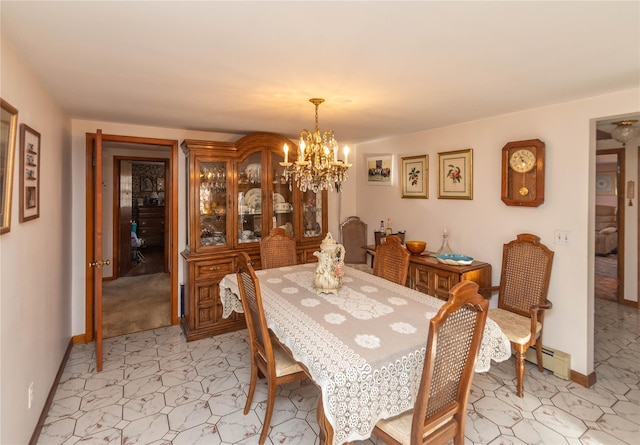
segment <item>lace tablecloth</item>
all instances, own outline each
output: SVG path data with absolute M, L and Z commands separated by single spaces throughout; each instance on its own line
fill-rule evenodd
M 445 301 L 346 266 L 342 287 L 337 295 L 316 293 L 313 282 L 316 263 L 288 267 L 255 271 L 260 283 L 267 324 L 281 342 L 289 348 L 296 359 L 307 367 L 312 378 L 321 388 L 326 417 L 333 427 L 335 444 L 369 438 L 378 419 L 392 417 L 412 408 L 418 390 L 426 349 L 429 321 L 438 311 Z M 508 359 L 511 354 L 510 343 L 494 321 L 487 318 L 482 344 L 476 363 L 476 373 L 489 370 L 491 360 L 500 361 Z M 238 295 L 237 279 L 235 273 L 224 277 L 220 285 L 231 293 Z M 228 300 L 226 304 L 237 304 Z

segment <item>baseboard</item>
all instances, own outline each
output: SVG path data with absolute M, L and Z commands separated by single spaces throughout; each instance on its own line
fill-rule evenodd
M 595 384 L 597 380 L 596 374 L 597 373 L 593 372 L 588 375 L 585 375 L 577 372 L 571 369 L 570 374 L 570 380 L 583 386 L 589 388 Z
M 70 339 L 70 340 L 63 358 L 58 371 L 50 389 L 49 393 L 40 416 L 28 445 L 36 445 L 40 436 L 40 435 L 53 401 L 57 387 L 59 383 L 67 362 L 74 343 L 74 338 Z
M 71 340 L 73 344 L 86 343 L 87 343 L 86 334 L 81 334 L 73 336 Z

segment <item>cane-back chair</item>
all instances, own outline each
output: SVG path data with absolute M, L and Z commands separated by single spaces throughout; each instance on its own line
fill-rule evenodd
M 260 255 L 262 268 L 265 269 L 289 266 L 297 264 L 296 241 L 281 228 L 273 228 L 260 242 Z
M 341 237 L 341 242 L 345 248 L 345 257 L 344 262 L 348 264 L 367 264 L 367 257 L 366 250 L 362 248 L 367 244 L 367 224 L 360 220 L 360 218 L 356 216 L 350 216 L 340 225 Z
M 264 313 L 259 283 L 252 266 L 249 257 L 244 251 L 239 254 L 238 279 L 238 285 L 247 325 L 251 350 L 251 377 L 249 390 L 244 410 L 245 416 L 249 412 L 255 390 L 259 372 L 267 379 L 268 389 L 266 412 L 259 441 L 260 445 L 264 444 L 268 433 L 274 406 L 277 385 L 308 378 L 305 371 L 284 347 L 277 340 L 268 329 Z
M 394 235 L 389 235 L 384 242 L 377 246 L 375 253 L 375 257 L 373 267 L 373 274 L 402 285 L 406 285 L 408 271 L 410 258 L 410 254 L 402 244 L 400 238 Z
M 515 356 L 515 367 L 517 382 L 516 391 L 517 397 L 523 397 L 524 362 L 527 349 L 534 344 L 539 372 L 543 372 L 542 361 L 542 338 L 544 318 L 544 311 L 551 308 L 552 304 L 547 298 L 554 253 L 543 244 L 538 236 L 526 233 L 517 235 L 517 239 L 505 244 L 503 248 L 502 269 L 499 287 L 490 289 L 499 292 L 498 307 L 490 310 L 489 315 L 500 327 L 511 343 Z
M 387 443 L 396 445 L 443 444 L 453 439 L 455 445 L 464 445 L 464 437 L 467 403 L 477 355 L 480 347 L 488 311 L 488 301 L 478 294 L 478 285 L 470 281 L 462 281 L 451 288 L 449 299 L 430 322 L 426 354 L 419 389 L 413 410 L 404 413 L 390 419 L 381 420 L 376 424 L 373 433 Z

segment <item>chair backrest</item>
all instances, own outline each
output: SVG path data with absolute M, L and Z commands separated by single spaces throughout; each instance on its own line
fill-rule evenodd
M 367 224 L 360 220 L 360 218 L 356 216 L 350 216 L 340 225 L 341 237 L 341 242 L 346 250 L 344 263 L 364 264 L 367 262 L 366 251 L 361 247 L 367 244 Z
M 434 423 L 452 437 L 455 431 L 464 431 L 464 423 L 466 415 L 467 402 L 474 371 L 476 358 L 481 344 L 489 306 L 488 301 L 478 294 L 478 285 L 470 281 L 462 281 L 451 288 L 449 299 L 430 322 L 426 356 L 419 390 L 414 410 L 411 435 L 411 443 L 423 443 L 422 437 L 426 431 L 433 429 Z
M 275 362 L 273 354 L 273 349 L 264 313 L 259 283 L 249 257 L 245 252 L 241 252 L 238 257 L 238 270 L 237 275 L 238 287 L 244 311 L 250 342 L 251 350 L 254 357 L 259 354 L 263 357 L 269 367 L 274 367 L 275 374 Z
M 530 318 L 530 308 L 535 305 L 546 303 L 554 253 L 540 242 L 540 238 L 536 235 L 524 233 L 517 235 L 517 239 L 504 245 L 498 304 L 499 308 Z M 543 311 L 538 317 L 538 321 L 542 323 Z
M 270 230 L 269 234 L 260 241 L 260 248 L 261 264 L 263 269 L 289 266 L 297 264 L 297 258 L 296 243 L 295 239 L 290 236 L 281 228 L 274 228 Z
M 373 270 L 373 274 L 402 285 L 406 284 L 407 275 L 409 266 L 410 254 L 402 244 L 400 238 L 393 235 L 389 235 L 384 242 L 379 245 L 376 249 Z

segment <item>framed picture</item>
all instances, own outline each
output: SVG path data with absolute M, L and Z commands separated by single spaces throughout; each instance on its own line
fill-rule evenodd
M 142 181 L 142 185 L 141 187 L 142 191 L 146 192 L 150 192 L 154 191 L 154 187 L 153 180 L 150 178 L 144 178 Z
M 367 160 L 367 172 L 368 170 L 367 183 L 370 185 L 385 185 L 389 186 L 393 184 L 393 155 L 378 155 L 380 156 L 368 157 Z
M 420 156 L 405 157 L 401 158 L 401 168 L 402 198 L 420 198 L 424 199 L 428 198 L 428 155 L 418 155 Z
M 39 217 L 39 187 L 40 177 L 39 173 L 40 169 L 40 133 L 25 124 L 20 124 L 21 143 L 20 164 L 20 223 L 25 222 Z
M 438 171 L 439 175 L 438 184 L 438 199 L 473 199 L 473 182 L 472 159 L 472 149 L 465 149 L 456 151 L 444 152 L 438 153 Z
M 163 192 L 165 188 L 165 182 L 163 177 L 158 177 L 156 180 L 156 191 L 161 192 L 161 191 Z
M 617 176 L 615 172 L 600 172 L 596 174 L 596 194 L 601 195 L 617 195 Z
M 17 128 L 18 110 L 5 101 L 0 99 L 0 160 L 0 234 L 10 232 L 12 187 L 13 181 L 13 170 Z

